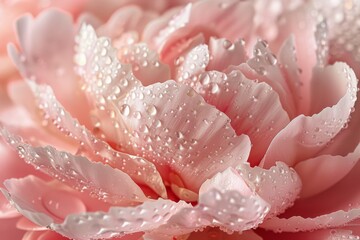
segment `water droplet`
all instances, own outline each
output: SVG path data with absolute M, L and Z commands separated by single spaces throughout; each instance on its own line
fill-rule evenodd
M 151 106 L 148 106 L 146 110 L 149 115 L 153 116 L 157 114 L 157 108 L 153 105 L 149 105 Z
M 130 109 L 129 105 L 125 104 L 121 106 L 120 111 L 122 115 L 127 116 L 130 114 Z

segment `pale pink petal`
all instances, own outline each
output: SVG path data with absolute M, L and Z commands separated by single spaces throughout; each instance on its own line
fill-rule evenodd
M 198 75 L 204 72 L 209 62 L 210 58 L 208 46 L 204 44 L 200 44 L 189 51 L 184 57 L 182 56 L 177 60 L 176 65 L 179 65 L 177 69 L 177 73 L 176 80 L 179 82 L 183 82 L 188 85 L 192 87 L 194 86 L 198 79 Z
M 283 109 L 278 95 L 270 86 L 265 83 L 260 83 L 248 79 L 240 72 L 236 70 L 228 74 L 214 71 L 204 73 L 197 77 L 196 82 L 192 81 L 193 88 L 204 97 L 205 101 L 226 114 L 231 120 L 231 125 L 238 134 L 245 134 L 249 136 L 253 146 L 251 150 L 251 153 L 248 161 L 253 165 L 257 165 L 260 161 L 274 137 L 290 122 L 287 112 Z
M 258 167 L 251 168 L 248 164 L 243 164 L 237 167 L 237 170 L 242 177 L 253 190 L 257 192 L 260 197 L 270 204 L 271 208 L 268 217 L 278 215 L 284 212 L 288 208 L 292 206 L 298 197 L 301 190 L 302 184 L 298 174 L 291 168 L 282 162 L 277 162 L 275 167 L 274 166 L 268 170 Z
M 222 230 L 229 233 L 240 232 L 254 228 L 261 223 L 269 211 L 270 205 L 250 189 L 243 179 L 235 170 L 230 168 L 223 172 L 206 181 L 200 190 L 200 195 L 198 203 L 195 207 L 188 207 L 182 209 L 176 214 L 164 225 L 153 231 L 157 234 L 170 235 L 168 236 L 186 234 L 208 227 L 218 227 Z
M 209 50 L 212 57 L 210 60 L 208 67 L 207 65 L 207 70 L 215 70 L 222 71 L 232 65 L 236 66 L 247 61 L 248 57 L 246 51 L 244 47 L 244 41 L 240 40 L 233 42 L 223 38 L 218 39 L 211 37 L 209 43 Z
M 22 161 L 19 157 L 5 142 L 1 141 L 0 144 L 0 154 L 1 158 L 0 163 L 0 186 L 2 186 L 5 179 L 17 177 L 23 177 L 29 174 L 37 174 L 35 169 Z M 17 217 L 19 214 L 1 194 L 0 199 L 0 218 L 8 218 Z M 38 175 L 43 176 L 39 173 Z
M 104 134 L 109 141 L 120 145 L 129 140 L 119 133 L 118 127 L 124 128 L 121 118 L 113 101 L 126 96 L 129 91 L 136 86 L 140 86 L 141 82 L 135 78 L 131 70 L 131 65 L 120 64 L 117 56 L 117 49 L 111 46 L 111 41 L 105 37 L 98 38 L 93 28 L 89 25 L 84 24 L 81 29 L 77 37 L 77 52 L 75 56 L 75 61 L 77 65 L 78 72 L 83 79 L 84 84 L 83 88 L 86 92 L 96 111 L 94 111 L 94 126 Z
M 43 233 L 44 232 L 34 231 L 30 231 L 26 232 L 21 240 L 38 240 L 38 239 Z
M 118 11 L 114 12 L 106 23 L 98 28 L 97 29 L 97 34 L 110 37 L 111 39 L 115 39 L 119 37 L 126 32 L 133 31 L 141 33 L 147 24 L 152 20 L 157 17 L 157 13 L 150 11 L 145 11 L 138 6 L 134 5 L 130 6 L 126 6 L 117 10 Z
M 29 16 L 22 17 L 17 22 L 17 32 L 21 48 L 20 52 L 16 51 L 13 45 L 9 45 L 9 53 L 24 78 L 30 78 L 40 83 L 47 83 L 55 89 L 55 94 L 71 113 L 81 122 L 86 125 L 90 124 L 88 115 L 89 109 L 85 95 L 81 92 L 79 83 L 76 76 L 73 68 L 74 42 L 75 33 L 71 16 L 58 10 L 51 9 L 43 12 L 35 19 Z M 59 49 L 63 50 L 59 53 Z
M 355 165 L 360 157 L 360 144 L 355 150 L 355 151 L 345 156 L 341 156 L 323 155 L 312 158 L 299 163 L 294 167 L 296 171 L 300 176 L 302 180 L 303 185 L 301 193 L 301 197 L 309 197 L 321 192 L 329 188 L 335 184 L 348 174 Z
M 262 165 L 267 168 L 274 165 L 275 161 L 282 161 L 291 166 L 301 161 L 312 157 L 326 146 L 336 134 L 340 132 L 347 122 L 352 108 L 353 108 L 356 100 L 357 88 L 357 80 L 353 71 L 344 63 L 338 63 L 326 67 L 325 71 L 330 71 L 337 74 L 337 78 L 343 82 L 347 87 L 346 91 L 340 100 L 334 106 L 323 109 L 320 113 L 309 116 L 305 116 L 301 115 L 292 120 L 272 141 L 262 161 Z
M 154 165 L 145 159 L 120 152 L 115 150 L 104 141 L 95 137 L 92 133 L 83 126 L 76 120 L 72 118 L 70 114 L 64 109 L 56 99 L 51 89 L 45 86 L 40 86 L 30 82 L 30 84 L 40 106 L 45 115 L 47 120 L 56 126 L 60 132 L 68 138 L 75 141 L 76 147 L 80 153 L 88 157 L 93 161 L 101 162 L 110 166 L 121 170 L 128 175 L 137 183 L 141 185 L 147 185 L 159 195 L 165 198 L 166 196 L 166 190 L 159 173 Z
M 292 208 L 288 209 L 281 218 L 273 218 L 264 223 L 264 227 L 268 229 L 288 231 L 293 232 L 336 227 L 347 225 L 351 226 L 353 221 L 360 219 L 360 191 L 356 188 L 354 188 L 354 183 L 359 182 L 360 176 L 360 163 L 357 162 L 356 166 L 340 181 L 329 189 L 323 192 L 308 198 L 302 198 L 297 201 Z
M 119 55 L 120 61 L 126 64 L 130 64 L 135 77 L 141 81 L 142 85 L 146 86 L 158 82 L 163 82 L 170 79 L 170 71 L 169 66 L 162 63 L 159 59 L 159 57 L 155 51 L 149 49 L 147 45 L 142 43 L 132 45 L 123 47 L 119 49 Z
M 159 199 L 155 201 L 148 201 L 136 207 L 111 207 L 107 212 L 89 212 L 81 214 L 69 215 L 63 223 L 59 224 L 54 223 L 50 225 L 50 228 L 67 237 L 81 240 L 96 239 L 107 239 L 125 236 L 126 240 L 127 235 L 144 232 L 151 231 L 168 222 L 171 217 L 182 209 L 190 205 L 182 201 L 177 203 L 167 200 Z
M 25 159 L 26 162 L 36 167 L 40 170 L 57 179 L 66 183 L 76 189 L 85 191 L 94 196 L 107 202 L 116 204 L 133 202 L 144 201 L 146 198 L 140 187 L 125 173 L 118 169 L 114 169 L 109 166 L 102 163 L 89 161 L 86 157 L 76 156 L 66 152 L 61 152 L 50 146 L 46 147 L 34 147 L 25 143 L 20 137 L 12 134 L 6 128 L 1 127 L 1 134 L 8 142 L 12 147 L 16 148 L 20 157 Z
M 191 233 L 187 240 L 207 240 L 211 239 L 232 240 L 262 240 L 262 238 L 253 231 L 252 230 L 246 231 L 242 233 L 237 233 L 229 234 L 217 228 L 206 228 L 205 230 Z
M 235 132 L 230 125 L 230 121 L 224 114 L 208 104 L 190 87 L 178 84 L 172 81 L 167 82 L 134 89 L 124 101 L 120 101 L 123 119 L 129 129 L 123 132 L 128 135 L 131 140 L 128 144 L 132 146 L 137 154 L 153 162 L 158 168 L 165 181 L 169 179 L 169 175 L 172 171 L 180 177 L 187 189 L 197 192 L 202 182 L 216 173 L 232 166 L 234 167 L 247 160 L 250 149 L 250 141 L 246 135 L 237 136 Z
M 232 41 L 242 38 L 248 39 L 253 27 L 252 20 L 254 13 L 254 7 L 252 2 L 249 2 L 230 0 L 225 1 L 221 0 L 212 0 L 208 1 L 202 1 L 196 2 L 191 5 L 189 4 L 169 21 L 168 26 L 157 32 L 152 32 L 152 34 L 147 34 L 145 40 L 153 43 L 152 46 L 161 50 L 161 58 L 165 54 L 171 51 L 170 48 L 182 40 L 192 37 L 200 32 L 204 34 L 207 40 L 211 36 L 217 36 L 226 38 Z M 205 8 L 208 14 L 202 14 Z
M 273 48 L 275 51 L 280 48 L 281 44 L 292 35 L 294 35 L 295 43 L 295 47 L 297 54 L 298 64 L 301 70 L 300 78 L 302 85 L 302 99 L 304 106 L 309 106 L 310 92 L 310 82 L 312 75 L 312 69 L 317 63 L 317 46 L 316 39 L 314 35 L 316 31 L 316 27 L 318 23 L 318 19 L 316 19 L 317 14 L 311 14 L 316 13 L 311 1 L 301 4 L 299 7 L 289 10 L 283 12 L 278 19 L 278 25 L 279 31 L 276 39 L 271 43 Z
M 360 77 L 360 59 L 357 42 L 358 29 L 353 26 L 357 26 L 357 21 L 359 13 L 359 4 L 355 1 L 353 2 L 353 7 L 348 7 L 347 2 L 339 1 L 340 2 L 335 1 L 331 5 L 320 2 L 316 3 L 319 9 L 327 18 L 330 39 L 329 52 L 330 62 L 343 61 L 347 63 L 355 72 L 356 76 Z M 360 131 L 358 131 L 358 124 L 360 120 L 360 101 L 357 101 L 351 115 L 351 119 L 348 124 L 346 129 L 343 129 L 340 134 L 337 135 L 331 143 L 329 147 L 322 152 L 325 154 L 339 154 L 344 156 L 350 152 L 353 152 L 360 140 Z M 337 16 L 337 18 L 333 18 L 328 16 Z M 358 98 L 360 93 L 358 91 Z
M 291 35 L 282 45 L 278 53 L 278 58 L 283 77 L 284 77 L 291 93 L 290 97 L 294 100 L 295 108 L 296 108 L 295 115 L 302 113 L 307 113 L 309 106 L 309 100 L 303 97 L 308 95 L 308 93 L 303 91 L 308 91 L 308 89 L 304 88 L 301 77 L 302 70 L 301 70 L 297 61 L 297 50 L 295 47 L 295 40 L 294 35 Z
M 271 86 L 279 95 L 282 104 L 284 108 L 288 113 L 291 119 L 296 115 L 296 107 L 292 92 L 290 87 L 291 85 L 287 83 L 287 79 L 283 75 L 280 66 L 276 57 L 270 50 L 267 43 L 263 41 L 259 40 L 255 45 L 253 50 L 254 56 L 247 61 L 247 63 L 256 73 L 255 78 L 262 82 L 265 82 Z M 253 77 L 249 79 L 255 79 Z
M 70 191 L 54 188 L 57 186 L 51 186 L 51 184 L 45 182 L 31 175 L 21 179 L 14 179 L 6 180 L 5 183 L 6 190 L 1 190 L 4 194 L 14 205 L 18 210 L 21 213 L 35 223 L 42 226 L 48 226 L 52 221 L 61 222 L 69 214 L 84 212 L 86 211 L 86 207 L 81 199 L 80 199 Z M 24 209 L 30 207 L 30 209 Z

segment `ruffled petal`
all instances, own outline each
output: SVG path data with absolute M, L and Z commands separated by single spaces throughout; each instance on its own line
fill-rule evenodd
M 345 176 L 350 172 L 360 158 L 360 144 L 355 150 L 355 151 L 345 156 L 341 156 L 323 155 L 312 158 L 299 163 L 294 167 L 296 171 L 300 176 L 303 183 L 303 187 L 301 193 L 301 197 L 309 197 L 326 190 L 341 180 Z
M 114 169 L 107 165 L 97 162 L 97 163 L 89 161 L 86 157 L 76 156 L 66 152 L 61 152 L 50 146 L 46 147 L 34 147 L 25 143 L 20 137 L 12 134 L 6 128 L 1 127 L 1 134 L 8 142 L 12 147 L 16 148 L 20 157 L 25 159 L 26 162 L 34 166 L 53 177 L 66 183 L 76 189 L 86 191 L 90 194 L 100 199 L 114 204 L 140 202 L 147 199 L 139 186 L 125 173 L 118 169 Z M 120 190 L 119 186 L 124 186 Z
M 359 181 L 360 163 L 357 162 L 356 166 L 339 182 L 327 190 L 323 192 L 308 198 L 302 198 L 296 201 L 293 207 L 289 209 L 280 217 L 271 219 L 264 223 L 264 228 L 275 230 L 278 229 L 291 232 L 315 230 L 316 229 L 332 228 L 347 225 L 352 226 L 354 220 L 360 220 L 360 191 L 353 185 Z
M 119 57 L 121 62 L 132 65 L 132 70 L 136 78 L 137 78 L 141 81 L 142 85 L 146 86 L 158 82 L 163 82 L 170 79 L 170 70 L 169 66 L 162 63 L 159 59 L 158 54 L 154 51 L 149 49 L 147 45 L 143 43 L 131 45 L 129 46 L 125 46 L 119 49 Z
M 192 82 L 193 88 L 204 97 L 205 101 L 226 114 L 231 120 L 231 125 L 238 134 L 245 134 L 249 136 L 253 146 L 251 152 L 250 156 L 248 161 L 253 165 L 257 165 L 260 161 L 274 137 L 290 122 L 287 112 L 283 109 L 278 95 L 270 86 L 265 83 L 260 83 L 248 79 L 240 72 L 236 70 L 228 74 L 214 71 L 206 72 L 198 76 L 196 82 Z
M 29 82 L 36 97 L 37 101 L 49 122 L 55 125 L 63 135 L 77 142 L 78 152 L 89 157 L 92 161 L 101 162 L 114 168 L 119 169 L 130 176 L 135 182 L 141 185 L 147 185 L 159 195 L 165 198 L 166 196 L 166 190 L 161 177 L 155 166 L 150 162 L 143 158 L 138 157 L 120 152 L 113 149 L 104 141 L 95 137 L 94 135 L 77 121 L 71 117 L 69 113 L 64 109 L 56 99 L 52 91 L 49 87 L 39 86 L 34 83 Z
M 115 237 L 121 237 L 136 233 L 142 234 L 142 232 L 150 232 L 153 230 L 166 223 L 171 217 L 182 209 L 189 205 L 184 202 L 179 202 L 177 203 L 167 200 L 160 199 L 155 201 L 148 201 L 136 207 L 111 207 L 108 211 L 102 212 L 90 212 L 79 214 L 69 215 L 64 222 L 59 224 L 53 223 L 50 226 L 51 229 L 67 237 L 81 240 L 85 240 L 93 238 L 98 239 L 111 239 Z
M 260 197 L 270 204 L 271 208 L 267 218 L 278 215 L 282 213 L 287 209 L 293 205 L 295 201 L 298 197 L 301 190 L 302 185 L 301 180 L 298 174 L 291 168 L 282 162 L 277 162 L 275 167 L 274 166 L 268 170 L 257 167 L 252 168 L 247 164 L 243 164 L 237 167 L 237 170 L 251 188 L 258 193 Z
M 111 46 L 111 41 L 105 37 L 97 37 L 95 30 L 89 25 L 83 24 L 77 37 L 77 52 L 75 56 L 75 61 L 78 68 L 78 72 L 83 79 L 84 84 L 83 88 L 95 108 L 94 115 L 94 126 L 104 134 L 109 141 L 119 144 L 128 141 L 118 130 L 119 127 L 124 127 L 120 117 L 113 100 L 122 99 L 133 88 L 142 84 L 132 73 L 130 65 L 120 64 L 117 56 L 118 50 Z
M 175 45 L 182 40 L 193 36 L 201 32 L 208 38 L 210 35 L 223 37 L 233 41 L 242 38 L 249 39 L 253 29 L 253 25 L 254 7 L 252 2 L 248 2 L 229 0 L 225 1 L 221 0 L 213 0 L 209 1 L 200 1 L 188 5 L 177 14 L 168 22 L 168 26 L 160 30 L 154 31 L 145 35 L 145 40 L 150 43 L 152 47 L 160 50 L 162 58 L 166 58 L 166 54 L 171 52 L 171 47 Z M 209 14 L 203 15 L 203 9 L 207 9 Z M 231 23 L 236 22 L 236 24 Z
M 40 83 L 45 83 L 51 86 L 55 90 L 55 94 L 69 111 L 83 124 L 89 126 L 89 107 L 85 96 L 80 89 L 78 78 L 75 73 L 73 68 L 74 42 L 75 33 L 71 16 L 58 10 L 50 9 L 39 14 L 37 18 L 33 19 L 28 15 L 17 20 L 17 33 L 21 49 L 18 53 L 13 44 L 9 46 L 9 54 L 17 66 L 23 77 L 32 79 Z M 59 49 L 63 50 L 59 54 Z M 76 97 L 76 101 L 72 100 Z
M 124 101 L 120 101 L 123 119 L 129 129 L 123 133 L 129 135 L 131 145 L 137 154 L 153 162 L 158 168 L 165 181 L 169 179 L 169 174 L 173 172 L 180 176 L 186 188 L 196 193 L 202 182 L 216 173 L 231 166 L 235 166 L 247 160 L 250 149 L 250 141 L 246 135 L 237 136 L 230 124 L 230 120 L 222 113 L 215 108 L 209 105 L 190 87 L 178 84 L 172 81 L 134 89 Z
M 208 227 L 218 227 L 222 230 L 230 234 L 234 232 L 242 232 L 257 227 L 263 220 L 269 211 L 270 205 L 250 189 L 239 174 L 235 170 L 230 168 L 223 172 L 218 174 L 205 182 L 200 190 L 200 195 L 198 203 L 195 207 L 186 207 L 182 209 L 168 220 L 167 224 L 161 226 L 153 233 L 171 236 L 182 235 L 186 234 Z
M 336 134 L 337 134 L 345 127 L 352 109 L 354 106 L 356 100 L 357 88 L 357 80 L 353 71 L 344 63 L 338 63 L 326 67 L 325 71 L 330 71 L 336 73 L 339 80 L 342 80 L 342 83 L 347 86 L 346 91 L 340 100 L 334 106 L 323 109 L 320 113 L 309 116 L 305 116 L 301 115 L 292 120 L 272 141 L 262 161 L 262 165 L 266 168 L 272 166 L 275 162 L 280 160 L 292 166 L 301 161 L 312 157 L 326 146 Z

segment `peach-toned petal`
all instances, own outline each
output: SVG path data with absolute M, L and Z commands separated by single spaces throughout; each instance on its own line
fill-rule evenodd
M 356 100 L 357 88 L 357 80 L 353 71 L 344 63 L 338 63 L 326 67 L 325 71 L 330 71 L 337 74 L 337 78 L 343 82 L 347 87 L 346 91 L 340 100 L 334 106 L 323 109 L 320 113 L 309 116 L 300 115 L 291 121 L 272 141 L 262 161 L 263 166 L 267 168 L 273 165 L 277 161 L 282 161 L 291 166 L 301 161 L 312 157 L 327 145 L 334 136 L 340 132 L 347 122 L 352 108 L 353 108 Z
M 1 134 L 8 142 L 11 146 L 17 149 L 19 156 L 23 158 L 29 163 L 51 176 L 68 184 L 74 188 L 85 191 L 92 195 L 97 197 L 102 200 L 116 204 L 142 201 L 146 198 L 140 187 L 125 173 L 118 169 L 114 169 L 109 166 L 102 163 L 89 161 L 86 157 L 76 156 L 66 152 L 61 152 L 50 146 L 46 147 L 34 147 L 25 143 L 20 137 L 12 134 L 5 127 L 0 127 Z M 122 186 L 121 190 L 118 186 Z
M 51 89 L 45 86 L 39 86 L 34 83 L 30 83 L 39 104 L 44 112 L 47 119 L 58 128 L 61 133 L 62 134 L 78 143 L 77 147 L 79 152 L 84 155 L 89 157 L 93 161 L 101 162 L 110 166 L 121 170 L 132 178 L 136 183 L 149 186 L 153 190 L 162 197 L 166 198 L 166 190 L 159 173 L 154 165 L 145 159 L 117 151 L 113 149 L 104 141 L 95 137 L 92 133 L 83 126 L 79 124 L 79 122 L 71 117 L 69 113 L 64 109 L 56 99 Z
M 13 60 L 24 77 L 33 79 L 39 83 L 47 83 L 55 89 L 55 94 L 71 113 L 84 124 L 89 125 L 89 118 L 88 116 L 89 110 L 85 95 L 81 92 L 79 83 L 76 76 L 73 68 L 74 42 L 75 33 L 71 16 L 58 10 L 51 9 L 43 12 L 34 19 L 28 15 L 17 20 L 17 32 L 21 48 L 19 53 L 12 44 L 9 47 L 9 53 Z M 59 49 L 63 50 L 59 53 Z M 72 100 L 76 97 L 76 101 Z
M 129 129 L 123 133 L 129 135 L 131 145 L 137 154 L 153 162 L 157 166 L 166 182 L 169 178 L 169 173 L 173 172 L 180 176 L 186 188 L 196 192 L 203 181 L 218 172 L 232 166 L 234 167 L 247 160 L 250 149 L 250 141 L 246 135 L 237 136 L 235 132 L 230 125 L 230 121 L 224 114 L 208 104 L 191 88 L 171 81 L 134 89 L 124 100 L 120 101 L 123 119 Z
M 163 82 L 170 79 L 170 71 L 169 66 L 162 63 L 159 59 L 159 57 L 155 51 L 149 49 L 147 45 L 143 43 L 136 44 L 122 47 L 119 51 L 119 55 L 120 61 L 126 64 L 130 64 L 135 77 L 141 81 L 142 85 L 146 86 L 158 82 Z
M 335 184 L 348 174 L 355 165 L 360 158 L 360 144 L 355 150 L 355 151 L 345 156 L 341 156 L 323 155 L 312 158 L 299 163 L 294 167 L 296 171 L 300 176 L 303 183 L 303 187 L 301 193 L 301 197 L 309 197 L 321 192 L 329 188 Z
M 278 215 L 282 213 L 288 208 L 292 206 L 299 195 L 301 188 L 302 184 L 298 174 L 292 169 L 282 162 L 277 162 L 275 167 L 274 166 L 268 170 L 257 167 L 252 168 L 247 164 L 243 164 L 237 167 L 237 170 L 239 173 L 253 190 L 257 192 L 260 197 L 270 204 L 271 208 L 268 217 L 274 216 Z
M 225 70 L 229 66 L 233 65 L 235 66 L 245 62 L 248 59 L 246 51 L 244 47 L 244 40 L 238 40 L 234 42 L 234 43 L 224 38 L 218 39 L 211 37 L 209 43 L 209 50 L 212 57 L 206 70 L 216 70 L 221 71 Z
M 214 106 L 218 109 L 226 114 L 231 120 L 231 125 L 238 134 L 245 134 L 249 136 L 253 145 L 250 156 L 248 161 L 253 165 L 257 165 L 260 161 L 274 137 L 290 122 L 287 112 L 283 109 L 278 95 L 270 86 L 265 83 L 260 83 L 250 80 L 243 76 L 241 72 L 236 70 L 228 74 L 214 71 L 204 73 L 197 77 L 196 82 L 192 82 L 194 89 L 203 96 L 206 102 Z

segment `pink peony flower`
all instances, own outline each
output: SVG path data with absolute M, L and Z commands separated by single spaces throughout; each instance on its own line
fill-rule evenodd
M 33 17 L 26 15 L 16 22 L 18 45 L 10 44 L 7 51 L 24 79 L 8 83 L 7 94 L 11 100 L 1 99 L 0 109 L 1 161 L 0 175 L 4 197 L 0 197 L 0 232 L 8 239 L 39 240 L 80 239 L 197 239 L 359 239 L 360 197 L 356 184 L 359 180 L 360 134 L 356 127 L 360 117 L 357 99 L 360 55 L 358 49 L 357 30 L 360 5 L 354 1 L 273 1 L 203 0 L 187 4 L 183 1 L 158 2 L 150 7 L 147 1 L 135 1 L 136 5 L 112 5 L 120 8 L 107 17 L 111 11 L 104 6 L 103 15 L 85 14 L 74 20 L 69 13 L 50 8 Z M 95 9 L 90 3 L 85 9 Z

